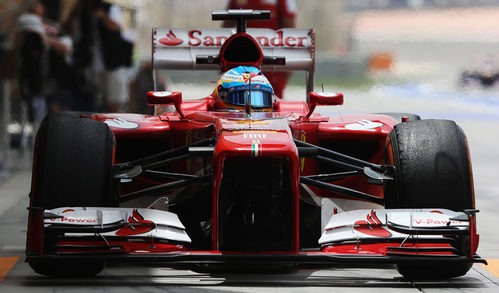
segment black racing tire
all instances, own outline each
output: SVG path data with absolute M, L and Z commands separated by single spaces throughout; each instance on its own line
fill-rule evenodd
M 408 119 L 408 121 L 416 121 L 421 120 L 420 116 L 416 114 L 408 113 L 386 112 L 388 113 L 378 113 L 376 114 L 381 114 L 393 117 L 396 120 L 400 123 L 401 122 L 403 117 L 407 117 Z
M 474 197 L 473 180 L 467 140 L 463 131 L 455 122 L 446 120 L 420 120 L 397 124 L 389 134 L 386 145 L 386 151 L 387 163 L 395 166 L 395 181 L 384 183 L 385 208 L 444 208 L 456 211 L 475 208 Z M 446 265 L 428 265 L 401 264 L 395 265 L 400 274 L 409 279 L 445 279 L 465 275 L 473 265 L 468 263 Z
M 118 195 L 112 175 L 112 167 L 114 160 L 115 141 L 113 133 L 105 123 L 80 117 L 71 113 L 57 113 L 46 116 L 36 136 L 31 199 L 31 206 L 47 209 L 59 207 L 112 207 L 118 205 Z M 39 274 L 51 276 L 94 276 L 102 270 L 104 265 L 103 261 L 71 261 L 50 259 L 33 259 L 28 261 L 29 265 Z

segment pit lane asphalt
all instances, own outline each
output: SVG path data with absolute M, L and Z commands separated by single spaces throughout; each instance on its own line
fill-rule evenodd
M 499 141 L 497 137 L 499 126 L 499 113 L 492 104 L 499 98 L 492 95 L 482 101 L 487 107 L 472 107 L 464 101 L 459 103 L 446 100 L 445 95 L 437 95 L 437 98 L 425 99 L 421 95 L 416 99 L 399 95 L 399 89 L 374 87 L 363 91 L 345 91 L 345 104 L 341 107 L 317 109 L 326 114 L 341 115 L 352 113 L 411 112 L 420 114 L 424 118 L 439 118 L 455 120 L 464 130 L 467 135 L 471 151 L 473 167 L 477 208 L 481 210 L 478 216 L 478 231 L 481 235 L 478 253 L 492 263 L 486 267 L 476 264 L 466 276 L 454 279 L 434 282 L 410 282 L 404 279 L 390 266 L 360 268 L 336 267 L 331 269 L 313 270 L 301 270 L 285 273 L 262 274 L 258 272 L 243 274 L 222 274 L 212 275 L 155 267 L 111 265 L 95 278 L 85 279 L 55 279 L 42 277 L 34 273 L 24 262 L 24 250 L 28 199 L 27 195 L 30 187 L 30 153 L 13 153 L 14 168 L 10 177 L 0 184 L 0 292 L 178 292 L 190 292 L 194 291 L 215 292 L 322 292 L 337 290 L 344 292 L 440 292 L 444 291 L 479 292 L 499 292 L 499 264 L 499 236 L 497 232 L 499 197 L 499 183 L 497 179 L 499 172 Z M 291 95 L 300 95 L 304 89 L 291 87 L 287 92 Z

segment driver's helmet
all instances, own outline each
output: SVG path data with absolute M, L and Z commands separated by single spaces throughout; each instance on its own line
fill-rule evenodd
M 251 105 L 253 110 L 260 111 L 272 111 L 274 99 L 273 89 L 266 77 L 262 74 L 260 70 L 254 67 L 240 66 L 232 69 L 224 73 L 219 80 L 217 87 L 214 91 L 213 94 L 217 108 L 240 110 L 245 110 L 246 98 L 251 94 Z

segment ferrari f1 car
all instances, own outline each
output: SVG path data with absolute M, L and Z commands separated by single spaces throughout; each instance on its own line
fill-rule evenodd
M 400 273 L 407 278 L 447 278 L 465 275 L 474 262 L 486 262 L 476 254 L 478 243 L 471 163 L 465 134 L 454 121 L 422 120 L 415 114 L 399 113 L 327 116 L 314 113 L 316 106 L 337 106 L 343 103 L 342 93 L 313 92 L 315 32 L 303 29 L 246 29 L 246 20 L 269 17 L 268 11 L 213 11 L 213 20 L 235 19 L 238 29 L 153 29 L 153 65 L 155 69 L 216 69 L 224 72 L 212 94 L 197 100 L 183 100 L 180 92 L 148 92 L 148 103 L 157 107 L 158 115 L 66 113 L 47 116 L 37 133 L 30 200 L 26 255 L 28 264 L 38 273 L 46 275 L 94 275 L 100 272 L 106 262 L 144 262 L 206 271 L 223 268 L 311 266 L 381 264 L 394 264 Z M 271 85 L 260 70 L 306 70 L 308 96 L 302 101 L 275 100 Z

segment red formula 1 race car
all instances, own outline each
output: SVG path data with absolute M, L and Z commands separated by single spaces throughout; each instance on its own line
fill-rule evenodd
M 223 72 L 214 91 L 203 99 L 183 101 L 181 92 L 148 92 L 148 102 L 158 108 L 168 105 L 171 110 L 152 116 L 133 114 L 89 114 L 65 113 L 48 116 L 41 125 L 36 141 L 27 238 L 27 262 L 38 273 L 46 275 L 96 275 L 106 262 L 142 262 L 202 270 L 230 268 L 298 266 L 322 266 L 344 264 L 395 264 L 399 272 L 407 278 L 445 278 L 465 275 L 474 262 L 486 262 L 476 255 L 478 245 L 472 174 L 466 138 L 461 128 L 452 121 L 419 119 L 417 115 L 400 113 L 353 115 L 329 117 L 314 113 L 316 106 L 334 106 L 343 104 L 342 93 L 313 92 L 313 80 L 315 35 L 313 30 L 287 29 L 276 31 L 265 29 L 245 29 L 246 19 L 269 17 L 268 11 L 213 11 L 213 20 L 236 19 L 238 29 L 155 29 L 153 33 L 153 65 L 155 69 L 217 69 Z M 307 72 L 307 101 L 275 100 L 269 81 L 259 70 L 302 70 Z

